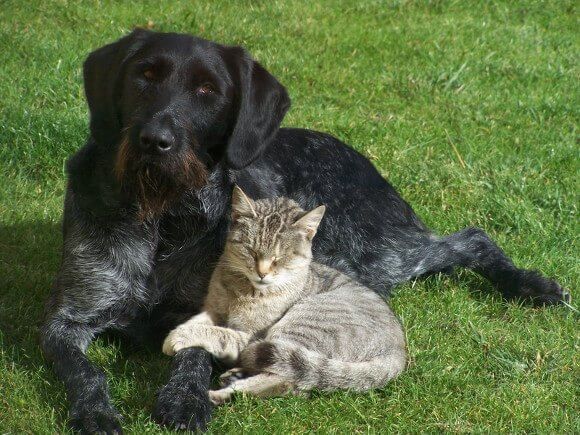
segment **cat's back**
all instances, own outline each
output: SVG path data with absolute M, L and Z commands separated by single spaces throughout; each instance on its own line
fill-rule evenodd
M 391 311 L 385 299 L 372 290 L 353 278 L 337 270 L 325 265 L 313 261 L 311 264 L 307 284 L 312 289 L 312 293 L 316 293 L 319 300 L 325 299 L 332 300 L 338 295 L 343 296 L 347 299 L 349 303 L 355 303 L 355 306 L 368 304 L 375 305 L 378 311 Z M 341 304 L 341 301 L 336 302 Z
M 328 310 L 323 310 L 326 314 L 337 313 L 359 319 L 362 323 L 366 321 L 384 323 L 386 319 L 396 318 L 385 299 L 369 288 L 343 273 L 320 263 L 312 262 L 311 267 L 309 285 L 317 289 L 316 293 L 303 300 L 304 308 L 320 304 L 322 308 L 328 307 Z
M 301 344 L 305 347 L 331 357 L 354 361 L 363 360 L 374 357 L 393 345 L 405 347 L 403 331 L 399 321 L 385 300 L 370 289 L 338 271 L 317 263 L 312 263 L 307 285 L 312 293 L 295 303 L 269 332 L 269 338 L 287 339 Z

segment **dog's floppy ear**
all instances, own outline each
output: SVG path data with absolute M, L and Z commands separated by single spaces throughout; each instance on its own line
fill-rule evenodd
M 290 105 L 290 99 L 285 88 L 265 69 L 257 62 L 243 49 L 239 47 L 225 47 L 225 58 L 230 70 L 235 86 L 235 96 L 236 112 L 234 116 L 234 125 L 228 143 L 225 155 L 227 164 L 234 169 L 240 169 L 250 164 L 260 155 L 273 139 Z
M 90 126 L 91 134 L 98 144 L 111 145 L 118 140 L 121 126 L 116 102 L 120 88 L 120 82 L 119 78 L 122 71 L 124 62 L 139 45 L 152 32 L 142 29 L 136 29 L 131 33 L 115 42 L 102 47 L 90 53 L 83 66 L 85 92 L 90 112 Z

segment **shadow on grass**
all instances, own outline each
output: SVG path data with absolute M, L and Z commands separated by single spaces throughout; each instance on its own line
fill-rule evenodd
M 430 294 L 443 294 L 448 292 L 450 286 L 457 287 L 467 287 L 470 297 L 479 303 L 484 304 L 488 304 L 494 300 L 504 300 L 499 291 L 491 282 L 472 271 L 462 268 L 455 268 L 457 269 L 437 273 L 424 275 L 417 278 L 409 284 L 404 284 L 403 287 L 414 286 L 414 282 L 423 284 Z M 394 291 L 395 296 L 398 292 L 404 292 L 409 291 L 407 287 Z

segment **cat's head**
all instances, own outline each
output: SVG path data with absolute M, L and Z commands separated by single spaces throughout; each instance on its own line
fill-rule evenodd
M 263 288 L 273 285 L 284 285 L 307 271 L 312 258 L 312 242 L 325 211 L 325 205 L 306 212 L 293 200 L 286 198 L 252 200 L 236 185 L 232 197 L 232 208 L 231 225 L 226 248 L 229 266 L 245 275 L 255 288 Z

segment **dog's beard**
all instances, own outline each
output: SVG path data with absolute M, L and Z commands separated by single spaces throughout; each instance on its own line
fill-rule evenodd
M 160 216 L 176 200 L 187 190 L 201 188 L 207 183 L 208 172 L 205 166 L 197 157 L 191 149 L 174 156 L 167 156 L 161 161 L 146 160 L 131 144 L 125 135 L 119 146 L 114 167 L 114 174 L 120 184 L 123 194 L 137 203 L 139 208 L 137 216 L 141 221 Z

